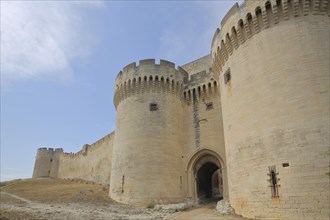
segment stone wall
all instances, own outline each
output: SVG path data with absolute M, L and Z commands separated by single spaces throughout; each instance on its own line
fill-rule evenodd
M 216 33 L 212 48 L 215 71 L 219 74 L 224 126 L 230 203 L 237 213 L 250 218 L 307 219 L 325 219 L 329 217 L 329 177 L 325 174 L 329 169 L 329 18 L 327 12 L 327 1 L 285 1 L 277 1 L 278 5 L 264 1 L 245 2 L 235 13 L 228 17 L 221 30 Z M 275 166 L 276 170 L 272 175 L 269 170 L 269 166 Z M 272 189 L 278 190 L 276 195 L 272 196 Z M 240 20 L 244 22 L 240 30 Z
M 97 183 L 109 183 L 110 179 L 111 164 L 112 156 L 112 152 L 114 136 L 114 131 L 108 135 L 91 145 L 84 145 L 83 149 L 75 154 L 71 153 L 63 153 L 59 155 L 59 161 L 58 178 L 71 178 L 69 179 L 77 178 L 96 182 Z
M 186 84 L 184 92 L 185 103 L 184 108 L 184 129 L 183 158 L 185 171 L 184 186 L 188 198 L 196 200 L 198 199 L 196 193 L 196 175 L 195 165 L 202 156 L 207 156 L 211 152 L 216 154 L 221 165 L 220 169 L 222 174 L 224 184 L 222 196 L 226 199 L 228 198 L 227 171 L 225 150 L 222 121 L 222 114 L 219 89 L 218 83 L 215 79 L 211 64 L 212 64 L 210 54 L 181 67 L 189 73 L 190 79 Z
M 212 59 L 211 54 L 206 55 L 196 60 L 190 62 L 181 66 L 189 75 L 191 78 L 191 76 L 209 69 L 212 68 Z

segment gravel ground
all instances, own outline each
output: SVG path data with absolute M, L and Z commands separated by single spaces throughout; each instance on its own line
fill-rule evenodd
M 234 215 L 221 215 L 215 210 L 216 202 L 205 204 L 201 206 L 196 206 L 192 203 L 185 203 L 165 205 L 159 205 L 152 208 L 143 208 L 135 207 L 118 203 L 110 199 L 108 195 L 108 186 L 79 180 L 45 179 L 29 179 L 11 182 L 3 185 L 0 189 L 0 220 L 15 219 L 33 220 L 44 219 L 56 220 L 61 219 L 61 220 L 102 219 L 194 219 L 216 219 L 241 220 L 245 219 Z

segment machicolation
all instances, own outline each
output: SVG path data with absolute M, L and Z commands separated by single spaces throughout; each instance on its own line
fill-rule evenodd
M 236 3 L 230 10 L 224 18 L 221 23 L 222 28 L 217 30 L 214 35 L 212 42 L 212 55 L 214 62 L 214 68 L 216 72 L 221 71 L 223 64 L 234 51 L 236 49 L 243 44 L 249 39 L 260 32 L 265 29 L 269 29 L 280 24 L 285 21 L 297 17 L 312 15 L 330 15 L 328 3 L 329 4 L 328 0 L 270 0 L 266 1 L 249 1 L 248 5 L 246 0 L 241 6 Z
M 181 98 L 181 94 L 183 89 L 183 84 L 188 78 L 188 73 L 183 69 L 181 67 L 175 68 L 175 64 L 171 62 L 163 60 L 160 60 L 160 64 L 155 64 L 155 59 L 149 59 L 145 60 L 140 60 L 138 67 L 135 62 L 128 65 L 121 71 L 118 74 L 116 80 L 116 85 L 114 103 L 116 107 L 122 100 L 132 95 L 153 92 L 163 92 L 175 94 Z

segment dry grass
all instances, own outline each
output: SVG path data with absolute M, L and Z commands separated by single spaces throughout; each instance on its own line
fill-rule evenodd
M 0 220 L 18 219 L 27 220 L 48 219 L 52 220 L 67 219 L 151 219 L 160 219 L 168 217 L 172 215 L 172 211 L 160 210 L 152 209 L 153 205 L 150 205 L 149 209 L 136 207 L 117 203 L 110 199 L 108 195 L 108 185 L 101 185 L 79 180 L 47 179 L 29 179 L 10 183 L 0 189 Z M 202 218 L 203 216 L 212 219 L 219 219 L 219 215 L 211 214 L 207 211 L 202 210 L 183 216 L 179 216 L 175 219 L 193 219 L 197 216 Z
M 90 182 L 86 182 L 78 180 L 49 179 L 28 179 L 30 180 L 19 181 L 2 189 L 0 191 L 11 193 L 29 200 L 44 203 L 87 203 L 98 204 L 102 203 L 111 204 L 116 203 L 108 197 L 108 186 L 104 185 L 94 184 Z
M 1 193 L 0 198 L 1 203 L 12 203 L 20 205 L 18 204 L 24 204 L 25 202 L 12 197 L 12 196 L 4 194 L 2 194 Z
M 0 182 L 0 187 L 9 186 L 7 185 L 13 184 L 22 180 L 23 179 L 16 179 L 8 181 Z
M 35 220 L 36 219 L 40 219 L 32 213 L 24 211 L 15 211 L 1 208 L 0 211 L 0 220 L 4 220 L 19 219 L 31 219 Z
M 141 219 L 161 219 L 172 214 L 168 212 L 161 210 L 157 210 L 131 206 L 118 203 L 110 199 L 108 194 L 109 189 L 108 185 L 101 185 L 90 182 L 79 180 L 47 179 L 27 179 L 15 182 L 12 184 L 8 184 L 4 187 L 0 188 L 0 220 L 19 219 L 26 220 L 47 219 L 51 220 L 68 219 Z

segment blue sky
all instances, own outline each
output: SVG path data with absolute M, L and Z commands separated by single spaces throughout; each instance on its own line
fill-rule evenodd
M 115 109 L 113 105 L 113 94 L 115 77 L 120 70 L 129 63 L 147 58 L 164 59 L 182 65 L 209 53 L 213 35 L 225 13 L 233 6 L 236 1 L 66 1 L 1 1 L 1 181 L 17 178 L 30 178 L 32 174 L 36 152 L 38 147 L 62 147 L 67 152 L 78 152 L 85 143 L 92 144 L 115 129 Z

